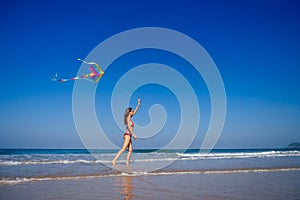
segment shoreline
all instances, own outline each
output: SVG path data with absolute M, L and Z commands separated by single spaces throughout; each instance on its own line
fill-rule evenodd
M 9 185 L 24 184 L 32 182 L 51 181 L 77 180 L 88 179 L 106 178 L 115 177 L 124 177 L 128 176 L 132 177 L 155 176 L 163 176 L 170 175 L 168 176 L 177 175 L 190 175 L 213 174 L 231 174 L 254 173 L 264 173 L 279 172 L 300 171 L 300 167 L 275 167 L 273 168 L 242 168 L 232 169 L 210 170 L 169 170 L 165 171 L 161 170 L 150 172 L 135 171 L 123 172 L 116 172 L 108 174 L 96 174 L 90 175 L 68 176 L 47 176 L 25 177 L 18 177 L 14 178 L 8 177 L 3 177 L 0 181 L 0 185 Z
M 182 173 L 151 176 L 146 175 L 134 176 L 123 175 L 107 177 L 77 179 L 55 180 L 50 180 L 31 182 L 24 184 L 16 184 L 0 185 L 0 199 L 25 199 L 39 199 L 43 200 L 58 199 L 86 200 L 101 199 L 141 199 L 143 200 L 158 199 L 162 200 L 173 199 L 229 199 L 300 199 L 300 191 L 297 189 L 300 184 L 300 170 L 296 169 L 288 171 L 278 169 L 274 171 L 256 171 L 253 173 L 214 173 L 182 174 Z

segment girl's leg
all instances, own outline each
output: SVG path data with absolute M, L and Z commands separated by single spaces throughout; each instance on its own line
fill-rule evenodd
M 112 159 L 112 164 L 115 165 L 117 160 L 122 154 L 126 149 L 130 142 L 130 136 L 126 135 L 124 137 L 124 141 L 123 146 L 119 152 L 117 154 L 113 160 Z
M 129 143 L 128 146 L 129 144 L 128 148 L 128 152 L 126 161 L 126 165 L 130 164 L 129 163 L 133 148 L 132 146 L 132 142 L 131 139 Z

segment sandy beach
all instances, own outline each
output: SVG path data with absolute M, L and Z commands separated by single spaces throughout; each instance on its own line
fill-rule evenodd
M 187 174 L 144 176 L 126 176 L 93 178 L 87 178 L 71 180 L 47 180 L 23 183 L 12 185 L 8 184 L 0 186 L 0 199 L 31 199 L 41 199 L 45 200 L 56 199 L 88 200 L 95 199 L 159 199 L 163 200 L 176 199 L 254 199 L 300 199 L 299 184 L 300 186 L 300 170 L 293 170 L 291 171 L 259 172 L 243 172 L 227 173 L 205 174 Z

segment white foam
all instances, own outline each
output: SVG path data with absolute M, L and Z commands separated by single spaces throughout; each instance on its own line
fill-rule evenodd
M 45 165 L 52 164 L 70 164 L 83 163 L 87 164 L 102 163 L 108 163 L 112 161 L 104 160 L 86 160 L 80 159 L 78 160 L 50 160 L 32 161 L 0 161 L 0 165 L 10 165 L 8 166 L 15 165 L 42 165 L 47 164 Z
M 266 151 L 262 152 L 240 152 L 220 153 L 177 153 L 177 154 L 180 158 L 181 159 L 191 160 L 196 159 L 217 159 L 236 158 L 254 158 L 277 157 L 281 157 L 296 156 L 300 156 L 300 152 L 298 151 Z
M 134 162 L 161 162 L 181 160 L 194 160 L 213 159 L 217 159 L 254 158 L 282 157 L 295 157 L 300 156 L 300 151 L 264 151 L 260 152 L 239 152 L 217 153 L 156 153 L 139 153 L 133 154 L 133 158 Z M 80 163 L 89 164 L 108 163 L 110 164 L 113 157 L 104 154 L 96 160 L 89 157 L 80 157 L 76 156 L 75 158 L 70 156 L 66 157 L 63 155 L 55 155 L 51 157 L 42 157 L 36 156 L 29 159 L 24 159 L 24 157 L 9 157 L 5 156 L 0 159 L 0 165 L 12 166 L 21 165 L 38 165 L 61 164 L 75 164 Z
M 155 172 L 151 172 L 135 171 L 126 173 L 124 172 L 120 174 L 116 174 L 94 175 L 87 175 L 77 176 L 55 177 L 24 177 L 8 178 L 4 178 L 0 179 L 0 185 L 15 184 L 21 184 L 30 182 L 45 181 L 53 181 L 68 180 L 91 179 L 96 178 L 115 177 L 130 176 L 134 177 L 143 176 L 150 176 L 173 175 L 177 175 L 200 174 L 220 174 L 243 173 L 259 173 L 278 172 L 295 171 L 299 171 L 300 167 L 292 167 L 290 168 L 272 168 L 250 169 L 241 169 L 219 170 L 208 170 L 186 171 L 169 171 Z

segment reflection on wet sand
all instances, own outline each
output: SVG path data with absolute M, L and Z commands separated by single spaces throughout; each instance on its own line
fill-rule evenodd
M 122 181 L 122 192 L 125 196 L 124 195 L 124 200 L 129 200 L 133 197 L 132 188 L 133 188 L 132 183 L 132 177 L 130 176 L 123 176 L 125 177 L 121 177 Z
M 125 176 L 117 177 L 115 179 L 115 186 L 121 189 L 120 193 L 121 193 L 123 197 L 124 194 L 124 200 L 130 200 L 134 195 L 132 191 L 133 189 L 132 176 L 128 176 L 124 175 Z M 129 173 L 131 170 L 132 169 L 128 166 L 125 167 L 128 169 L 126 169 Z

